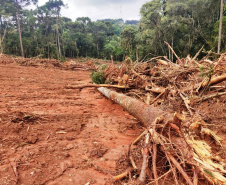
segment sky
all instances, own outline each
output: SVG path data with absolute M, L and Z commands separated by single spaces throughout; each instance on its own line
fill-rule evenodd
M 148 0 L 63 0 L 64 3 L 68 5 L 67 9 L 63 8 L 60 15 L 70 18 L 74 21 L 75 21 L 77 17 L 87 17 L 91 18 L 92 21 L 95 21 L 99 19 L 108 19 L 106 18 L 117 19 L 122 18 L 125 20 L 139 20 L 140 18 L 140 13 L 139 13 L 141 6 Z M 39 5 L 40 6 L 44 4 L 49 0 L 39 0 L 38 6 Z

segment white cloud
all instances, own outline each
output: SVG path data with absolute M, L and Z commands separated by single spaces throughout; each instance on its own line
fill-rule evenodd
M 67 3 L 68 7 L 67 9 L 63 8 L 61 12 L 63 16 L 71 18 L 73 21 L 78 17 L 89 17 L 94 21 L 98 19 L 104 19 L 108 18 L 115 19 L 122 18 L 125 20 L 133 20 L 133 19 L 137 20 L 141 17 L 139 17 L 139 13 L 141 6 L 148 0 L 63 0 L 66 5 Z M 48 0 L 39 0 L 39 6 L 43 5 Z

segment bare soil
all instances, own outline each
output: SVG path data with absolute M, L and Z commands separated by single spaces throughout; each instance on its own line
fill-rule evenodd
M 131 116 L 118 105 L 113 103 L 105 98 L 94 88 L 86 88 L 82 90 L 73 90 L 64 88 L 67 84 L 74 85 L 87 83 L 91 81 L 89 77 L 90 71 L 79 70 L 75 71 L 71 71 L 53 67 L 49 68 L 29 66 L 21 66 L 11 60 L 10 62 L 0 63 L 0 86 L 1 90 L 0 95 L 0 185 L 10 185 L 16 184 L 23 185 L 38 185 L 42 184 L 49 185 L 60 185 L 112 184 L 111 179 L 112 175 L 116 175 L 116 165 L 119 159 L 127 152 L 129 144 L 142 132 L 142 128 L 136 119 Z
M 95 88 L 73 89 L 65 88 L 69 85 L 80 85 L 87 84 L 91 82 L 89 70 L 99 68 L 93 64 L 109 64 L 104 61 L 88 61 L 62 64 L 55 60 L 14 58 L 6 56 L 0 57 L 0 165 L 0 185 L 88 185 L 95 184 L 100 185 L 123 184 L 131 184 L 139 174 L 139 171 L 122 181 L 113 182 L 111 177 L 120 174 L 131 168 L 127 154 L 129 146 L 143 131 L 144 129 L 139 122 L 125 111 L 118 105 L 102 96 Z M 226 124 L 225 126 L 226 95 L 198 103 L 191 104 L 195 111 L 199 113 L 201 117 L 207 124 L 208 128 L 214 131 L 223 138 L 221 150 L 213 145 L 213 153 L 219 154 L 225 163 L 226 157 Z M 175 112 L 182 112 L 186 110 L 181 99 L 177 97 L 176 101 L 169 101 L 164 102 L 160 100 L 153 105 Z M 141 145 L 137 150 L 132 150 L 134 159 L 137 165 L 141 166 L 142 162 Z M 165 184 L 173 184 L 173 180 L 169 177 Z M 214 143 L 210 137 L 209 144 Z M 150 178 L 153 173 L 148 171 L 149 175 Z M 160 164 L 162 170 L 165 164 Z M 224 81 L 220 86 L 225 87 Z M 201 179 L 202 184 L 206 182 Z

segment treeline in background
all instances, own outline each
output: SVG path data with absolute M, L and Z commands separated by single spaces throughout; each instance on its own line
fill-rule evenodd
M 0 53 L 28 57 L 54 58 L 59 59 L 79 57 L 87 57 L 109 59 L 113 56 L 114 60 L 122 61 L 124 57 L 128 56 L 133 60 L 141 60 L 146 56 L 150 57 L 157 56 L 167 56 L 173 61 L 173 55 L 164 42 L 165 41 L 169 43 L 180 57 L 184 57 L 189 54 L 194 55 L 204 44 L 204 51 L 217 51 L 220 11 L 220 0 L 155 0 L 149 1 L 143 5 L 140 11 L 141 18 L 139 21 L 133 20 L 129 20 L 125 21 L 121 19 L 114 20 L 108 19 L 93 21 L 88 17 L 79 17 L 74 21 L 69 18 L 61 16 L 61 9 L 66 6 L 62 0 L 50 0 L 45 4 L 32 10 L 28 10 L 28 5 L 33 4 L 37 4 L 37 0 L 0 0 L 1 4 L 0 9 Z M 226 5 L 224 5 L 224 11 L 221 44 L 221 52 L 226 52 Z

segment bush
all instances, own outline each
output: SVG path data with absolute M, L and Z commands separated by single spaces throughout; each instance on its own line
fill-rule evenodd
M 100 72 L 92 72 L 90 76 L 92 79 L 92 83 L 101 84 L 103 84 L 105 82 L 104 73 L 103 71 L 98 71 Z
M 92 83 L 100 84 L 104 84 L 106 79 L 105 79 L 104 75 L 105 76 L 104 70 L 108 67 L 106 65 L 102 65 L 100 71 L 95 72 L 93 71 L 90 75 L 90 76 L 92 79 Z

